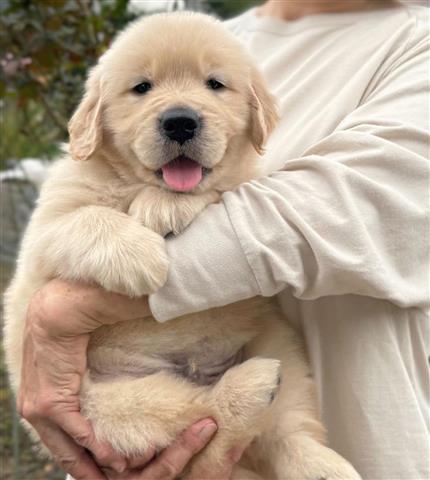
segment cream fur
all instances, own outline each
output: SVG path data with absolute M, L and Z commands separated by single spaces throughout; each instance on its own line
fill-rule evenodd
M 209 204 L 219 200 L 221 193 L 258 176 L 259 153 L 276 122 L 276 109 L 262 78 L 241 46 L 219 23 L 204 15 L 182 13 L 155 16 L 138 21 L 121 33 L 90 74 L 82 102 L 70 122 L 70 151 L 53 166 L 23 241 L 16 274 L 6 294 L 5 344 L 11 381 L 15 392 L 19 387 L 24 319 L 29 298 L 52 277 L 94 282 L 109 290 L 135 297 L 155 291 L 167 281 L 168 263 L 163 236 L 170 232 L 178 234 Z M 169 444 L 190 423 L 212 414 L 220 428 L 212 442 L 192 463 L 191 470 L 202 464 L 215 470 L 230 447 L 254 440 L 235 472 L 235 479 L 356 479 L 360 477 L 346 461 L 324 445 L 324 429 L 318 418 L 314 389 L 300 336 L 289 326 L 272 299 L 258 298 L 221 308 L 186 316 L 162 325 L 150 318 L 100 328 L 92 335 L 88 355 L 89 370 L 82 385 L 81 402 L 83 413 L 91 420 L 99 439 L 110 442 L 120 453 L 137 454 L 152 444 L 161 449 Z M 158 117 L 166 108 L 177 105 L 194 107 L 205 119 L 199 138 L 182 145 L 166 145 L 158 131 Z M 155 173 L 166 160 L 184 152 L 213 171 L 189 194 L 171 192 Z M 175 373 L 175 368 L 187 368 L 189 376 L 203 374 L 218 380 L 212 384 L 197 384 Z M 217 364 L 235 355 L 242 348 L 244 361 L 228 369 L 219 379 Z M 145 96 L 135 95 L 129 90 L 142 80 L 151 80 L 155 87 Z M 204 83 L 212 74 L 228 86 L 223 91 L 211 91 Z

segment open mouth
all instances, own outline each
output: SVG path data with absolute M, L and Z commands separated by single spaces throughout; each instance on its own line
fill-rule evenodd
M 210 169 L 205 168 L 199 163 L 183 155 L 182 154 L 161 167 L 162 168 L 156 172 L 158 176 L 162 177 L 167 186 L 173 190 L 180 192 L 185 192 L 193 190 L 202 180 L 205 175 L 210 172 Z

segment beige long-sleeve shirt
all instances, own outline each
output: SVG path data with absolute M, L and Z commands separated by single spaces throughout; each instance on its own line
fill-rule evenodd
M 367 12 L 313 15 L 289 22 L 258 16 L 252 10 L 226 24 L 248 47 L 261 67 L 280 105 L 282 121 L 270 140 L 264 158 L 267 176 L 225 194 L 222 203 L 208 207 L 183 234 L 167 241 L 171 264 L 167 285 L 149 298 L 153 314 L 160 321 L 259 295 L 278 296 L 289 319 L 303 330 L 316 380 L 323 419 L 328 427 L 330 445 L 351 461 L 366 480 L 430 479 L 429 408 L 430 401 L 429 240 L 429 10 L 423 6 Z

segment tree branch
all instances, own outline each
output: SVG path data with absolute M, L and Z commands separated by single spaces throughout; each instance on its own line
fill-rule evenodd
M 52 107 L 49 102 L 47 98 L 38 86 L 37 91 L 38 95 L 45 109 L 45 110 L 57 126 L 66 134 L 68 130 L 67 125 L 68 124 L 67 120 Z

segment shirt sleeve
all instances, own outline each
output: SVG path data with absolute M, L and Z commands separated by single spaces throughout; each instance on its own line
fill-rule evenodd
M 287 161 L 283 169 L 263 179 L 243 184 L 236 191 L 224 193 L 222 203 L 208 207 L 185 232 L 166 243 L 171 262 L 167 284 L 150 297 L 150 306 L 155 319 L 164 321 L 181 315 L 224 305 L 258 295 L 271 296 L 288 287 L 296 298 L 307 300 L 330 295 L 356 294 L 385 299 L 404 307 L 427 307 L 429 294 L 429 135 L 428 86 L 429 44 L 427 37 L 407 46 L 398 61 L 362 101 L 359 107 L 345 118 L 330 135 L 308 149 L 301 158 Z

